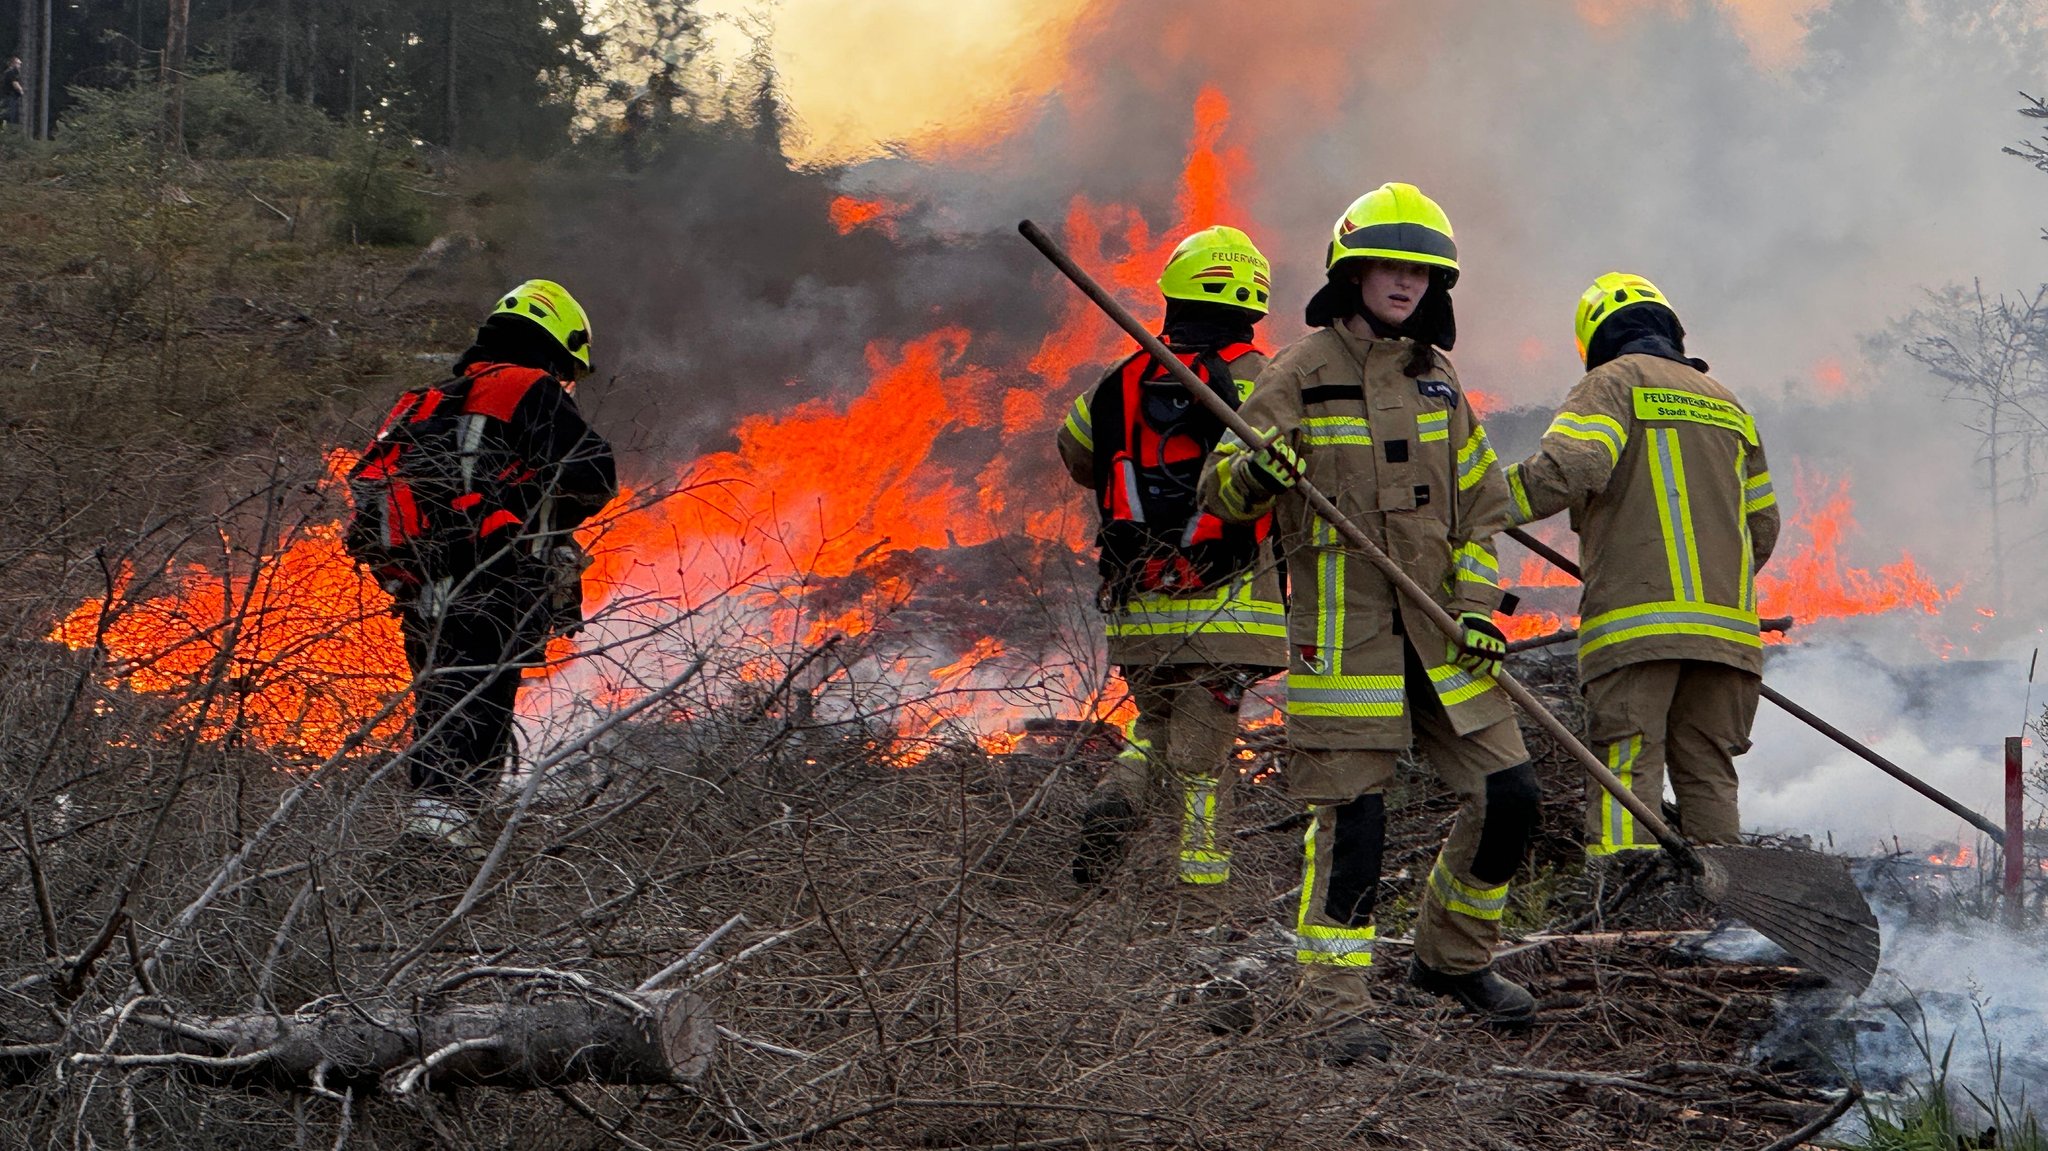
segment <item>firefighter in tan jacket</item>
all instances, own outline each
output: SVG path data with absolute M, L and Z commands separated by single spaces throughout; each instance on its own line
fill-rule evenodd
M 1591 743 L 1622 782 L 1653 807 L 1661 802 L 1668 772 L 1685 835 L 1704 844 L 1738 842 L 1737 777 L 1732 758 L 1746 751 L 1759 696 L 1762 655 L 1753 576 L 1772 553 L 1781 521 L 1755 422 L 1734 395 L 1684 352 L 1684 330 L 1662 293 L 1640 276 L 1611 272 L 1598 278 L 1582 297 L 1575 316 L 1578 348 L 1588 372 L 1572 390 L 1531 458 L 1507 469 L 1515 522 L 1526 524 L 1569 509 L 1583 569 L 1579 655 Z M 1591 786 L 1587 815 L 1587 852 L 1595 857 L 1658 849 L 1654 838 L 1602 789 Z
M 1265 523 L 1238 527 L 1201 513 L 1196 489 L 1203 461 L 1224 432 L 1221 424 L 1142 350 L 1113 366 L 1092 391 L 1079 396 L 1057 436 L 1059 454 L 1073 480 L 1094 492 L 1102 524 L 1098 539 L 1109 663 L 1119 667 L 1139 709 L 1123 750 L 1090 799 L 1073 865 L 1076 882 L 1092 886 L 1117 862 L 1146 802 L 1163 786 L 1172 792 L 1181 822 L 1178 879 L 1186 891 L 1211 892 L 1230 878 L 1228 814 L 1236 770 L 1232 759 L 1240 704 L 1249 685 L 1280 670 L 1285 664 L 1286 619 Z M 1218 225 L 1187 236 L 1171 254 L 1158 283 L 1166 306 L 1162 340 L 1237 406 L 1267 361 L 1253 343 L 1253 327 L 1268 312 L 1268 262 L 1241 230 Z
M 1272 509 L 1290 580 L 1286 787 L 1311 809 L 1296 939 L 1305 999 L 1330 1030 L 1323 1058 L 1340 1063 L 1388 1049 L 1366 1018 L 1384 840 L 1384 792 L 1412 741 L 1463 802 L 1451 833 L 1429 870 L 1416 923 L 1411 982 L 1455 999 L 1490 1022 L 1520 1023 L 1534 1013 L 1533 997 L 1490 967 L 1511 880 L 1540 818 L 1538 785 L 1507 700 L 1494 681 L 1506 646 L 1490 615 L 1501 599 L 1492 541 L 1475 530 L 1506 515 L 1510 497 L 1485 434 L 1444 354 L 1456 336 L 1449 293 L 1459 271 L 1450 224 L 1440 207 L 1411 185 L 1396 183 L 1363 195 L 1337 222 L 1327 256 L 1328 282 L 1309 304 L 1307 320 L 1316 330 L 1283 350 L 1260 375 L 1242 414 L 1270 443 L 1256 451 L 1227 435 L 1203 475 L 1205 504 L 1226 519 L 1242 521 Z M 1294 487 L 1297 473 L 1326 494 L 1461 623 L 1461 635 L 1445 636 L 1418 611 L 1405 609 L 1388 580 L 1313 514 Z

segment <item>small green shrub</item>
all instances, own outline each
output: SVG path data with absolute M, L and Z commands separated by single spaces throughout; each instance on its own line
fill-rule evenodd
M 373 139 L 359 136 L 343 149 L 342 164 L 334 179 L 335 204 L 332 230 L 337 241 L 354 244 L 410 246 L 422 245 L 432 237 L 433 216 L 424 198 L 409 186 L 397 156 Z
M 187 154 L 204 159 L 272 158 L 289 155 L 323 155 L 332 149 L 339 127 L 321 111 L 290 101 L 279 103 L 258 89 L 252 77 L 237 72 L 203 71 L 189 75 L 184 84 L 184 138 Z M 165 91 L 149 76 L 126 88 L 72 88 L 75 105 L 65 118 L 61 138 L 75 149 L 99 153 L 162 139 L 166 118 Z

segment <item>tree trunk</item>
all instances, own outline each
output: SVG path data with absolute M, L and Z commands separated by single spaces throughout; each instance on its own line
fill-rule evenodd
M 694 1082 L 708 1070 L 717 1049 L 716 1027 L 705 1001 L 685 990 L 632 993 L 645 1012 L 637 1016 L 617 1001 L 595 995 L 563 995 L 532 1002 L 451 1005 L 420 1013 L 331 1010 L 315 1015 L 254 1014 L 170 1019 L 137 1016 L 124 1028 L 114 1051 L 98 1056 L 104 1039 L 76 1038 L 87 1059 L 119 1066 L 169 1066 L 194 1079 L 222 1086 L 370 1091 L 483 1086 L 519 1091 L 586 1081 L 623 1086 Z M 48 1048 L 5 1048 L 0 1082 L 23 1083 L 68 1054 L 52 1045 Z
M 278 23 L 277 28 L 278 41 L 277 46 L 275 99 L 280 104 L 288 102 L 288 66 L 291 34 L 290 17 L 290 0 L 277 0 Z
M 1992 609 L 2002 613 L 2005 609 L 2004 581 L 2005 559 L 2001 518 L 2001 489 L 2000 458 L 2003 447 L 2000 426 L 2003 391 L 2002 381 L 1993 387 L 1986 440 L 1989 471 L 1990 511 L 1990 526 L 1993 576 Z
M 448 0 L 446 11 L 446 64 L 445 89 L 446 144 L 451 153 L 460 147 L 459 89 L 457 0 Z
M 21 128 L 26 137 L 33 139 L 35 135 L 35 99 L 38 56 L 37 45 L 41 42 L 36 29 L 38 9 L 37 0 L 21 0 L 19 11 L 19 55 L 22 60 L 22 69 L 20 79 L 22 90 L 18 115 Z
M 40 138 L 47 141 L 50 137 L 50 74 L 52 67 L 52 21 L 53 15 L 52 0 L 43 0 L 39 25 L 40 57 L 37 69 L 37 112 Z
M 183 72 L 186 60 L 190 0 L 169 0 L 166 41 L 161 70 L 161 79 L 166 93 L 167 140 L 171 148 L 181 155 L 184 149 L 183 120 Z
M 316 17 L 309 20 L 307 31 L 307 65 L 305 71 L 304 102 L 309 106 L 317 106 L 317 84 L 320 68 L 318 46 L 319 23 Z
M 359 104 L 357 66 L 361 43 L 361 30 L 356 0 L 350 0 L 348 27 L 348 52 L 345 77 L 346 97 L 346 113 L 345 122 L 352 127 L 358 123 Z

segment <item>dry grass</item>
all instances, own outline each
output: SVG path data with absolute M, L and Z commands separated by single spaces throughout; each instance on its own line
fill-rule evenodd
M 282 162 L 121 175 L 50 156 L 9 168 L 0 257 L 27 325 L 0 333 L 6 417 L 0 428 L 0 665 L 0 875 L 18 894 L 0 922 L 0 1124 L 10 1145 L 42 1147 L 752 1147 L 1607 1148 L 1764 1145 L 1821 1106 L 1802 1076 L 1747 1067 L 1745 1051 L 1797 977 L 1774 968 L 1696 966 L 1662 947 L 1549 941 L 1509 961 L 1545 1002 L 1533 1031 L 1498 1036 L 1401 989 L 1402 947 L 1385 947 L 1383 1011 L 1402 1048 L 1393 1063 L 1333 1070 L 1309 1058 L 1289 1003 L 1298 828 L 1242 836 L 1225 905 L 1186 905 L 1171 888 L 1171 829 L 1156 821 L 1110 886 L 1080 893 L 1066 877 L 1074 820 L 1099 764 L 1079 747 L 992 758 L 970 745 L 943 747 L 909 769 L 890 765 L 891 690 L 849 649 L 824 653 L 780 690 L 739 665 L 795 666 L 805 655 L 739 630 L 705 629 L 667 654 L 668 670 L 708 661 L 671 701 L 569 761 L 489 866 L 400 847 L 397 745 L 371 740 L 325 766 L 236 737 L 195 739 L 195 708 L 228 728 L 261 669 L 201 660 L 165 695 L 130 692 L 98 656 L 45 643 L 50 623 L 86 597 L 129 611 L 188 563 L 251 572 L 292 525 L 332 516 L 308 486 L 341 418 L 415 373 L 414 353 L 458 347 L 470 324 L 462 270 L 405 276 L 417 254 L 329 247 L 319 192 L 330 173 Z M 341 1104 L 307 1095 L 223 1088 L 161 1069 L 51 1062 L 107 1045 L 111 1021 L 143 1002 L 164 1013 L 418 1008 L 433 983 L 482 961 L 576 971 L 603 985 L 631 989 L 739 913 L 747 918 L 684 977 L 713 1000 L 730 1037 L 711 1077 L 693 1088 L 383 1094 Z M 1579 916 L 1576 774 L 1550 753 L 1545 831 L 1516 921 L 1524 930 Z M 1453 808 L 1423 774 L 1410 773 L 1395 795 L 1383 934 L 1394 937 Z M 1191 992 L 1227 974 L 1250 989 L 1250 1028 L 1218 1033 Z M 1248 787 L 1240 827 L 1282 822 L 1292 811 L 1273 786 Z M 250 617 L 234 605 L 207 626 L 232 651 Z M 523 992 L 481 980 L 461 993 L 484 999 Z

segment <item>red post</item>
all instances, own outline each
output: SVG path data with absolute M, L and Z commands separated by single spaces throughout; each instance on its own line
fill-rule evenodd
M 2022 875 L 2025 862 L 2025 834 L 2023 812 L 2022 737 L 2010 736 L 2005 738 L 2005 829 L 2003 890 L 2012 912 L 2017 914 Z

